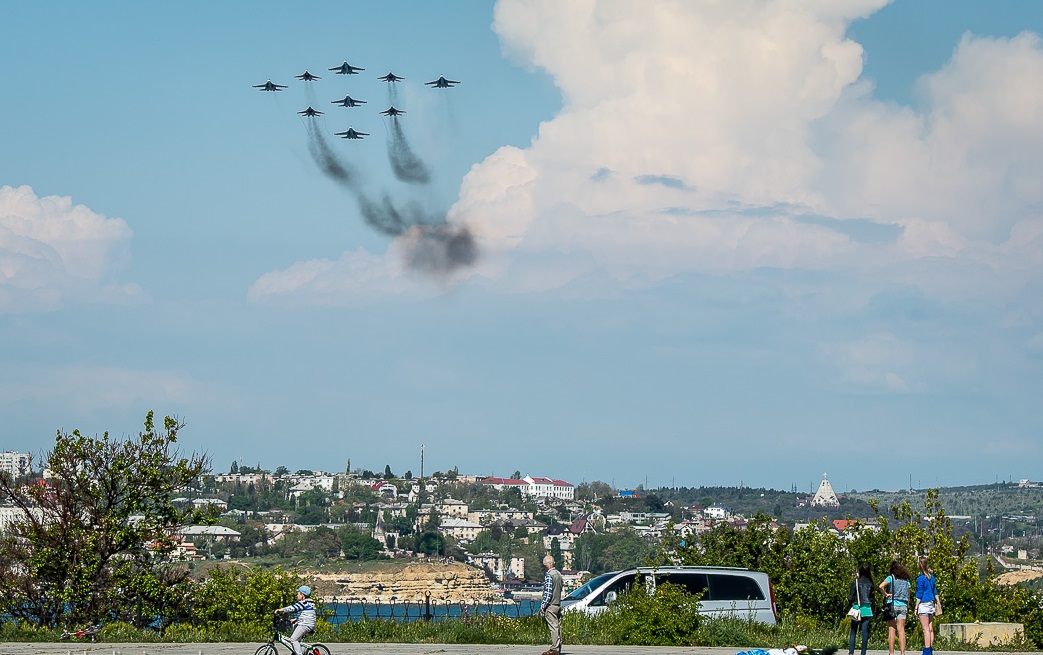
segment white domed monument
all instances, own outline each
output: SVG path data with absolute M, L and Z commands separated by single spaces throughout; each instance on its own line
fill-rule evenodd
M 839 507 L 840 503 L 829 481 L 826 473 L 824 473 L 823 479 L 811 502 L 811 506 L 828 507 Z

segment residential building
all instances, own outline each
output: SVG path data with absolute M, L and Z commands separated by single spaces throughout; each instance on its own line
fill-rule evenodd
M 178 530 L 178 534 L 183 540 L 203 538 L 207 538 L 217 542 L 221 542 L 230 543 L 239 541 L 241 533 L 226 527 L 218 525 L 193 525 L 183 527 Z
M 532 512 L 505 507 L 504 508 L 477 510 L 472 510 L 468 512 L 467 517 L 468 520 L 486 525 L 491 524 L 497 521 L 509 521 L 517 525 L 528 525 L 532 522 L 534 517 Z
M 491 486 L 498 490 L 517 488 L 522 495 L 534 498 L 556 498 L 566 500 L 572 500 L 575 496 L 575 486 L 565 481 L 543 477 L 527 476 L 521 479 L 501 478 L 490 477 L 482 480 L 482 484 Z
M 266 480 L 270 480 L 271 476 L 267 473 L 255 473 L 241 474 L 238 473 L 234 474 L 220 474 L 214 476 L 215 482 L 222 483 L 228 482 L 246 484 L 256 484 Z
M 31 473 L 31 455 L 28 453 L 21 453 L 13 451 L 0 452 L 0 472 L 6 472 L 13 478 L 17 478 Z
M 485 569 L 494 579 L 501 582 L 510 578 L 524 578 L 524 571 L 525 559 L 520 557 L 512 557 L 509 562 L 505 562 L 497 553 L 488 552 L 475 555 L 468 555 L 467 562 Z
M 461 542 L 468 542 L 473 541 L 484 528 L 482 525 L 463 519 L 448 517 L 442 520 L 439 527 L 439 531 Z
M 398 496 L 398 491 L 395 485 L 386 481 L 379 481 L 372 484 L 370 488 L 373 492 L 377 494 L 379 498 L 387 500 L 395 500 Z

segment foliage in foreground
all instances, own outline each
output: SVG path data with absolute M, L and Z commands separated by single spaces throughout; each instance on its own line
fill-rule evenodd
M 563 618 L 564 641 L 568 645 L 658 645 L 737 648 L 780 648 L 799 643 L 818 648 L 834 645 L 844 648 L 848 639 L 847 624 L 827 625 L 806 621 L 784 621 L 774 627 L 734 618 L 703 618 L 694 629 L 686 628 L 671 641 L 653 636 L 645 642 L 626 633 L 638 619 L 613 613 L 591 617 L 567 612 Z M 402 623 L 383 619 L 357 621 L 334 626 L 321 621 L 314 639 L 326 643 L 506 644 L 535 645 L 547 643 L 548 635 L 543 619 L 538 616 L 512 618 L 499 615 L 482 615 L 470 617 Z M 261 643 L 267 640 L 268 630 L 229 622 L 206 627 L 181 624 L 171 626 L 161 633 L 121 623 L 107 624 L 98 637 L 100 643 Z M 9 621 L 0 625 L 0 642 L 56 642 L 61 630 L 36 627 L 23 622 Z M 990 650 L 1006 652 L 1032 651 L 1036 648 L 1027 640 L 986 649 L 955 641 L 938 639 L 934 644 L 938 650 L 969 651 Z M 886 635 L 873 635 L 868 648 L 875 650 L 886 650 Z
M 177 507 L 171 499 L 209 468 L 205 456 L 182 457 L 176 447 L 177 435 L 184 424 L 168 416 L 159 429 L 149 411 L 142 431 L 134 438 L 87 437 L 77 432 L 58 432 L 53 450 L 45 455 L 50 477 L 41 481 L 0 474 L 0 501 L 20 510 L 22 518 L 12 523 L 0 540 L 0 612 L 45 627 L 56 627 L 61 623 L 85 623 L 106 615 L 144 627 L 156 616 L 177 620 L 186 604 L 189 582 L 186 568 L 161 564 L 162 558 L 174 549 L 173 535 L 178 526 L 206 519 L 202 513 Z
M 832 622 L 784 617 L 778 625 L 769 626 L 742 619 L 698 616 L 696 598 L 687 594 L 681 586 L 659 584 L 653 593 L 640 583 L 609 610 L 593 617 L 567 611 L 563 617 L 564 642 L 571 645 L 647 645 L 750 648 L 777 648 L 799 643 L 818 648 L 834 645 L 843 647 L 848 638 L 848 621 Z M 215 642 L 260 643 L 267 639 L 274 599 L 286 600 L 299 580 L 292 574 L 279 572 L 217 569 L 205 583 L 213 600 L 227 600 L 228 614 L 192 624 L 187 622 L 171 625 L 162 631 L 143 630 L 127 623 L 105 624 L 98 641 L 115 643 L 154 642 L 201 643 Z M 320 619 L 314 640 L 328 643 L 411 643 L 539 645 L 546 642 L 548 635 L 542 616 L 514 617 L 478 613 L 450 619 L 402 622 L 386 619 L 366 619 L 334 625 Z M 34 626 L 21 620 L 0 624 L 0 641 L 46 642 L 56 640 L 61 631 Z M 936 647 L 946 650 L 982 650 L 972 645 L 938 639 Z M 993 648 L 993 650 L 1028 651 L 1035 649 L 1029 640 Z M 886 631 L 874 630 L 869 648 L 886 649 Z M 918 629 L 909 625 L 910 650 L 914 650 Z

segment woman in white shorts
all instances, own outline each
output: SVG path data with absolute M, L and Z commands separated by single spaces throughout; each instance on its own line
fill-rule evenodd
M 923 655 L 933 655 L 933 617 L 937 614 L 941 614 L 936 606 L 937 596 L 936 580 L 929 568 L 927 557 L 921 557 L 918 561 L 919 575 L 916 582 L 916 611 L 924 634 L 924 646 Z

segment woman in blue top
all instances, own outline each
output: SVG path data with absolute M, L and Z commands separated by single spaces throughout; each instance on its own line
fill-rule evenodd
M 927 557 L 920 557 L 918 561 L 919 575 L 916 582 L 916 611 L 924 634 L 924 646 L 923 655 L 933 655 L 933 617 L 937 612 L 936 602 L 938 595 L 935 576 L 930 572 Z
M 896 561 L 892 561 L 889 570 L 889 574 L 879 586 L 884 593 L 894 609 L 894 617 L 888 620 L 889 631 L 888 636 L 889 655 L 894 655 L 895 637 L 897 631 L 899 637 L 900 653 L 905 655 L 906 647 L 906 641 L 905 624 L 908 612 L 908 602 L 910 589 L 909 572 L 903 565 Z

